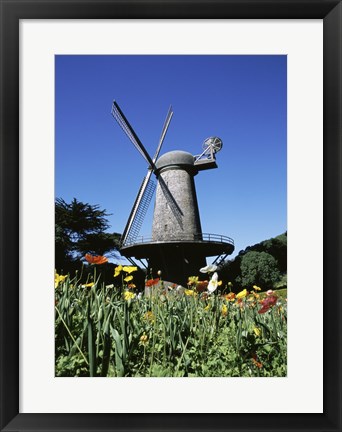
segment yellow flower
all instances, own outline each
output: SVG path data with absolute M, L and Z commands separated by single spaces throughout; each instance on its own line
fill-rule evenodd
M 57 288 L 60 282 L 63 282 L 67 276 L 68 275 L 58 275 L 55 271 L 55 288 Z
M 145 333 L 145 331 L 142 336 L 140 338 L 140 344 L 142 345 L 146 345 L 148 342 L 148 337 Z
M 228 312 L 228 309 L 226 305 L 224 304 L 223 303 L 221 310 L 221 312 L 222 316 L 226 316 Z
M 254 327 L 253 330 L 255 334 L 255 335 L 259 337 L 261 335 L 261 331 L 258 327 Z
M 124 266 L 120 265 L 118 266 L 113 270 L 115 270 L 114 277 L 116 277 L 120 274 L 123 269 L 123 267 Z
M 121 269 L 124 271 L 128 273 L 131 273 L 136 271 L 139 269 L 135 266 L 125 266 Z
M 89 288 L 93 286 L 94 286 L 94 282 L 92 282 L 82 285 L 82 288 Z
M 184 291 L 185 295 L 190 296 L 195 296 L 198 294 L 193 290 L 189 289 L 185 289 Z
M 261 288 L 255 285 L 253 285 L 253 289 L 257 291 L 261 291 Z
M 151 312 L 153 311 L 147 311 L 144 315 L 144 319 L 147 321 L 154 322 L 155 318 L 153 313 Z
M 124 300 L 128 301 L 132 299 L 136 296 L 135 294 L 129 291 L 124 291 L 123 295 L 124 299 Z
M 125 283 L 126 282 L 130 282 L 129 281 L 133 280 L 133 276 L 131 275 L 130 275 L 124 278 Z
M 246 297 L 247 293 L 247 291 L 245 288 L 243 291 L 239 292 L 236 296 L 237 299 L 240 299 Z
M 210 304 L 208 304 L 204 309 L 205 311 L 209 311 L 210 309 Z
M 198 276 L 190 276 L 188 279 L 187 285 L 196 285 L 198 281 Z

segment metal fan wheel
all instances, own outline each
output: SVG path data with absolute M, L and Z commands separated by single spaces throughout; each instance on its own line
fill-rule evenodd
M 221 150 L 223 145 L 223 144 L 222 140 L 218 137 L 208 137 L 204 142 L 202 147 L 204 151 L 205 150 L 212 149 L 214 152 L 215 153 Z

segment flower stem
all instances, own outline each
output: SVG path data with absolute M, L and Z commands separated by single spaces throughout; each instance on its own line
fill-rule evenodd
M 71 333 L 67 325 L 63 319 L 58 308 L 55 305 L 55 308 L 61 320 L 71 338 L 79 351 L 87 365 L 88 367 L 89 365 L 89 364 L 86 358 L 80 348 L 75 339 Z

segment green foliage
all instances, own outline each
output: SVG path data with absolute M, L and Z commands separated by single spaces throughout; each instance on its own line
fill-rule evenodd
M 197 294 L 193 295 L 181 294 L 160 283 L 147 295 L 124 295 L 128 288 L 125 284 L 116 287 L 111 284 L 107 286 L 94 276 L 94 284 L 82 284 L 78 278 L 66 278 L 58 283 L 55 291 L 56 303 L 55 331 L 56 350 L 56 376 L 160 377 L 286 376 L 286 300 L 281 300 L 264 314 L 258 314 L 261 307 L 256 293 L 239 300 L 231 300 L 216 293 L 210 296 Z
M 269 288 L 277 288 L 286 287 L 287 259 L 287 234 L 285 233 L 278 236 L 248 247 L 244 250 L 240 251 L 238 255 L 232 260 L 227 260 L 220 268 L 220 276 L 225 284 L 232 282 L 236 291 L 243 288 L 245 283 L 251 286 L 254 284 L 258 285 L 260 283 L 264 289 Z M 267 276 L 267 271 L 261 272 L 265 274 L 263 280 L 271 281 L 269 283 L 263 283 L 257 280 L 252 281 L 251 278 L 242 275 L 242 262 L 244 259 L 244 267 L 246 267 L 246 259 L 243 258 L 251 252 L 264 253 L 272 256 L 275 261 L 276 269 L 280 275 L 279 277 L 272 276 Z M 249 270 L 245 268 L 244 272 L 248 274 L 254 273 L 257 275 L 257 271 L 252 269 L 253 265 L 249 256 L 247 259 Z M 274 262 L 267 264 L 273 268 L 274 268 Z M 278 282 L 271 282 L 273 280 Z
M 278 269 L 277 263 L 274 257 L 268 253 L 252 251 L 244 255 L 241 261 L 241 282 L 244 287 L 248 288 L 252 288 L 253 285 L 263 286 L 265 289 L 272 288 L 276 282 L 280 280 L 280 273 Z
M 65 202 L 62 198 L 57 198 L 55 204 L 55 265 L 57 270 L 71 271 L 75 269 L 74 263 L 81 259 L 87 253 L 91 253 L 97 255 L 102 255 L 108 252 L 116 252 L 120 236 L 115 233 L 110 233 L 104 232 L 110 227 L 106 217 L 110 215 L 104 210 L 100 210 L 98 205 L 91 205 L 87 203 L 83 203 L 74 198 L 70 204 Z

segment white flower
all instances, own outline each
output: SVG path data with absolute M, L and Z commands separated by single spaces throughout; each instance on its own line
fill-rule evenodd
M 218 274 L 215 272 L 212 277 L 210 281 L 209 282 L 207 289 L 209 294 L 213 293 L 217 288 L 218 286 Z
M 200 269 L 200 272 L 203 273 L 212 273 L 216 271 L 217 270 L 217 266 L 213 264 L 209 265 L 208 265 Z

